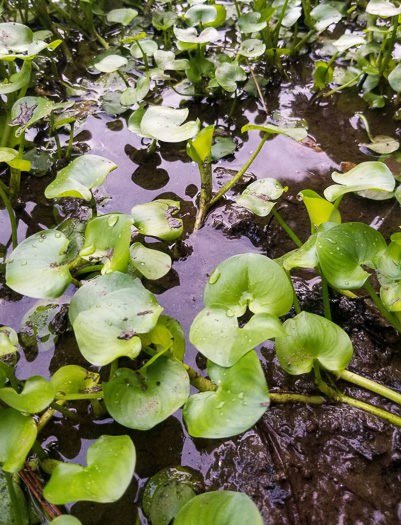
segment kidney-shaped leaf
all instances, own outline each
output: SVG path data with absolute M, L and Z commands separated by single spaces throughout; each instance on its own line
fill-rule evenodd
M 148 430 L 166 419 L 182 406 L 189 396 L 189 377 L 181 362 L 161 356 L 143 370 L 142 377 L 137 373 L 127 368 L 119 368 L 109 383 L 103 383 L 104 396 L 106 407 L 112 417 L 119 423 L 127 427 L 142 430 Z
M 95 69 L 101 72 L 106 73 L 112 73 L 116 71 L 120 68 L 125 66 L 128 64 L 128 60 L 124 57 L 120 55 L 115 54 L 111 54 L 106 52 L 107 53 L 102 53 L 93 60 L 91 62 L 91 66 Z
M 1 326 L 0 329 L 0 357 L 9 354 L 14 353 L 19 350 L 16 346 L 18 343 L 18 337 L 16 332 L 13 328 L 5 326 Z
M 198 118 L 196 121 L 190 121 L 184 124 L 184 121 L 188 118 L 189 109 L 176 109 L 164 106 L 150 106 L 143 116 L 140 125 L 141 134 L 148 136 L 161 141 L 173 143 L 185 141 L 195 136 L 199 131 L 200 123 Z
M 218 38 L 218 34 L 217 30 L 213 27 L 208 27 L 202 31 L 199 36 L 196 29 L 192 27 L 184 29 L 174 27 L 174 33 L 178 40 L 184 43 L 195 44 L 204 44 L 212 42 Z
M 9 62 L 14 60 L 17 58 L 24 60 L 31 60 L 40 52 L 46 48 L 53 50 L 61 43 L 61 40 L 57 40 L 49 44 L 34 37 L 36 36 L 31 29 L 24 25 L 14 22 L 0 23 L 0 60 Z
M 340 371 L 346 368 L 352 358 L 353 350 L 351 340 L 344 330 L 334 323 L 320 316 L 306 312 L 302 312 L 292 319 L 288 319 L 283 326 L 288 336 L 276 338 L 276 352 L 280 363 L 284 370 L 293 375 L 298 375 L 311 372 L 314 360 L 318 361 L 321 366 L 330 371 Z
M 264 42 L 258 39 L 247 39 L 242 42 L 238 51 L 238 55 L 239 54 L 248 58 L 255 58 L 261 56 L 265 52 L 266 48 Z
M 188 26 L 195 26 L 199 24 L 208 24 L 215 21 L 217 16 L 217 10 L 215 6 L 211 5 L 200 4 L 196 4 L 191 6 L 185 14 L 185 21 Z
M 388 167 L 383 162 L 371 161 L 359 164 L 346 173 L 333 172 L 332 179 L 339 184 L 330 186 L 324 190 L 324 195 L 327 200 L 332 202 L 342 195 L 351 192 L 366 190 L 372 190 L 393 191 L 395 184 L 395 179 Z
M 103 435 L 88 448 L 87 457 L 87 468 L 77 464 L 59 462 L 52 473 L 50 481 L 44 488 L 43 495 L 47 500 L 56 505 L 60 505 L 76 501 L 90 501 L 105 503 L 117 501 L 125 492 L 132 480 L 134 472 L 136 457 L 135 448 L 129 436 L 111 436 Z
M 250 184 L 236 201 L 237 203 L 261 217 L 267 216 L 275 205 L 273 201 L 278 199 L 282 194 L 285 191 L 280 182 L 273 178 L 267 178 L 263 179 L 260 179 Z
M 198 393 L 190 397 L 183 408 L 184 419 L 190 435 L 196 437 L 219 439 L 237 435 L 249 429 L 257 422 L 267 409 L 269 401 L 268 389 L 264 373 L 256 352 L 250 351 L 233 366 L 228 369 L 208 361 L 208 374 L 210 378 L 217 386 L 217 390 Z
M 223 306 L 213 305 L 201 311 L 193 321 L 190 332 L 190 341 L 200 352 L 213 362 L 223 367 L 229 367 L 233 365 L 248 352 L 262 342 L 284 334 L 280 321 L 276 316 L 265 313 L 255 314 L 244 327 L 240 328 L 237 319 L 232 311 Z
M 131 213 L 136 227 L 141 234 L 149 236 L 157 237 L 163 240 L 170 241 L 175 239 L 181 235 L 183 230 L 182 220 L 173 217 L 180 210 L 180 205 L 178 201 L 162 199 L 158 199 L 151 202 L 137 205 L 132 208 Z
M 252 12 L 241 15 L 238 20 L 238 26 L 241 32 L 247 34 L 261 31 L 267 26 L 267 22 L 265 20 L 261 21 L 262 16 L 260 12 Z
M 156 324 L 162 310 L 153 294 L 144 288 L 140 281 L 128 275 L 116 272 L 95 278 L 88 282 L 77 291 L 73 297 L 70 304 L 69 315 L 81 353 L 90 363 L 100 366 L 108 364 L 118 357 L 125 355 L 133 358 L 137 356 L 141 349 L 141 342 L 138 334 L 148 333 Z
M 366 7 L 366 12 L 369 14 L 379 16 L 384 18 L 396 16 L 401 14 L 401 7 L 395 5 L 391 2 L 386 0 L 371 0 Z
M 266 124 L 265 126 L 253 125 L 246 125 L 241 128 L 241 133 L 251 130 L 258 130 L 263 131 L 270 134 L 282 134 L 287 136 L 299 142 L 303 140 L 307 137 L 307 130 L 301 127 L 295 128 L 286 128 L 278 126 L 274 124 Z
M 345 223 L 334 227 L 326 231 L 319 233 L 316 248 L 321 268 L 330 285 L 338 289 L 354 289 L 362 287 L 370 274 L 363 269 L 361 265 L 366 265 L 371 268 L 375 268 L 374 260 L 386 250 L 386 244 L 382 235 L 377 231 L 369 226 L 362 223 Z
M 11 387 L 0 388 L 0 399 L 11 407 L 21 412 L 34 413 L 40 412 L 49 406 L 49 405 L 54 399 L 56 392 L 53 386 L 43 378 L 39 376 L 31 376 L 25 383 L 24 387 L 21 393 L 19 394 Z
M 60 392 L 64 394 L 75 393 L 82 393 L 87 392 L 96 388 L 99 380 L 99 374 L 88 371 L 82 367 L 75 365 L 67 365 L 58 369 L 52 377 L 50 382 L 56 392 Z
M 244 314 L 248 306 L 253 313 L 270 313 L 277 316 L 285 315 L 292 306 L 292 290 L 287 276 L 282 268 L 269 258 L 259 254 L 243 254 L 231 257 L 221 263 L 210 276 L 204 292 L 204 298 L 205 306 L 222 305 L 229 309 L 238 317 Z
M 18 138 L 26 129 L 42 119 L 49 116 L 55 110 L 71 107 L 74 103 L 73 101 L 64 103 L 55 103 L 44 97 L 37 97 L 29 96 L 27 97 L 22 97 L 15 102 L 11 110 L 11 118 L 10 125 L 14 126 L 19 125 L 19 127 L 15 133 Z
M 227 491 L 218 491 L 201 494 L 190 500 L 185 505 L 180 511 L 174 521 L 174 525 L 203 525 L 207 524 L 220 525 L 263 525 L 263 520 L 258 509 L 251 499 L 245 494 L 239 492 Z
M 103 184 L 107 175 L 118 166 L 108 159 L 97 155 L 84 155 L 75 159 L 64 168 L 58 172 L 56 179 L 46 188 L 45 195 L 47 198 L 66 197 L 77 197 L 90 201 L 92 197 L 90 189 Z
M 71 281 L 71 276 L 67 265 L 62 264 L 66 257 L 66 251 L 70 240 L 62 233 L 55 230 L 48 230 L 37 233 L 21 242 L 12 253 L 6 265 L 6 282 L 9 287 L 21 294 L 36 298 L 56 298 L 63 294 Z
M 71 515 L 60 515 L 50 522 L 50 525 L 82 525 L 82 522 L 77 518 Z
M 114 9 L 108 12 L 107 17 L 107 21 L 113 23 L 118 23 L 123 25 L 127 25 L 138 15 L 138 11 L 134 9 L 130 8 L 121 8 L 119 9 Z
M 246 80 L 246 74 L 242 67 L 236 64 L 232 64 L 227 62 L 225 62 L 215 70 L 215 78 L 218 84 L 227 92 L 232 93 L 236 91 L 237 87 L 237 82 L 240 82 Z
M 141 242 L 133 243 L 130 249 L 130 257 L 132 265 L 146 278 L 152 280 L 160 279 L 170 271 L 172 263 L 169 255 L 165 253 L 145 247 Z
M 24 415 L 20 412 L 11 408 L 6 409 L 0 409 L 0 461 L 3 471 L 11 473 L 15 473 L 21 470 L 28 454 L 35 441 L 37 434 L 37 428 L 34 419 L 30 416 Z

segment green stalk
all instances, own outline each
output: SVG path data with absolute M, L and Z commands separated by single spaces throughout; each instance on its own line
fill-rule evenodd
M 293 52 L 290 54 L 294 54 L 300 49 L 301 49 L 305 42 L 306 43 L 312 35 L 316 33 L 316 30 L 310 30 L 306 36 L 302 39 L 293 47 Z
M 286 223 L 275 209 L 273 207 L 272 212 L 273 216 L 274 216 L 282 227 L 297 246 L 299 249 L 303 244 L 293 231 Z
M 95 199 L 93 194 L 91 190 L 91 198 L 90 203 L 92 211 L 92 217 L 97 217 L 97 208 Z
M 217 385 L 216 385 L 206 378 L 202 376 L 197 372 L 193 369 L 187 365 L 183 364 L 189 376 L 191 385 L 198 389 L 198 390 L 202 392 L 207 391 L 213 391 L 217 390 Z
M 71 155 L 73 142 L 74 134 L 74 128 L 75 122 L 71 122 L 70 125 L 70 133 L 68 145 L 65 156 L 66 160 L 69 160 Z
M 323 97 L 327 97 L 336 92 L 350 86 L 364 74 L 364 71 L 361 71 L 359 74 L 348 82 L 324 94 Z
M 342 379 L 349 382 L 376 393 L 401 405 L 401 394 L 398 393 L 388 388 L 373 381 L 358 375 L 347 370 L 343 370 L 334 374 L 337 379 Z
M 20 503 L 16 494 L 13 480 L 11 474 L 7 472 L 3 471 L 6 478 L 7 486 L 11 502 L 12 512 L 14 516 L 14 520 L 15 525 L 23 525 L 24 523 L 20 510 Z
M 59 412 L 65 417 L 74 421 L 82 421 L 80 417 L 75 413 L 68 410 L 63 407 L 64 402 L 52 402 L 50 405 L 51 409 L 52 409 Z
M 60 394 L 55 395 L 55 400 L 67 401 L 80 400 L 85 400 L 100 399 L 104 397 L 103 391 L 98 391 L 100 392 L 92 393 L 88 393 L 84 394 L 80 393 L 73 393 L 64 395 Z
M 238 182 L 253 162 L 259 153 L 270 134 L 266 133 L 262 139 L 260 143 L 254 152 L 246 163 L 228 183 L 221 188 L 218 192 L 211 200 L 207 208 L 207 211 L 212 206 L 233 186 Z
M 274 36 L 273 47 L 276 48 L 278 44 L 279 34 L 279 33 L 285 13 L 289 0 L 285 0 L 284 4 L 283 4 L 279 19 L 274 29 Z
M 98 264 L 100 265 L 93 265 L 82 268 L 75 273 L 74 277 L 78 277 L 78 276 L 83 274 L 95 272 L 100 271 L 102 270 L 104 266 L 103 264 Z
M 364 287 L 368 292 L 372 300 L 375 304 L 383 316 L 397 331 L 401 333 L 401 324 L 398 320 L 392 313 L 387 310 L 369 282 L 370 281 L 366 281 Z
M 320 405 L 325 403 L 326 399 L 321 396 L 311 396 L 299 394 L 285 393 L 269 393 L 271 402 L 276 403 L 299 402 L 305 403 L 316 404 Z
M 10 221 L 11 229 L 12 245 L 14 250 L 16 248 L 18 244 L 17 235 L 17 225 L 13 210 L 10 202 L 2 186 L 0 186 L 0 196 L 2 199 L 4 203 L 8 213 Z
M 50 115 L 50 123 L 51 131 L 54 132 L 54 136 L 56 143 L 57 149 L 57 153 L 58 159 L 62 159 L 62 152 L 59 137 L 57 129 L 55 127 L 54 116 L 52 112 Z
M 200 196 L 199 207 L 194 228 L 195 231 L 199 230 L 202 225 L 206 215 L 208 207 L 208 203 L 210 202 L 212 195 L 212 170 L 211 165 L 209 159 L 205 167 L 200 163 L 198 165 L 200 173 L 201 179 L 201 191 Z
M 123 81 L 126 87 L 129 88 L 130 86 L 130 85 L 124 74 L 119 70 L 117 70 L 117 73 Z
M 110 367 L 109 380 L 111 380 L 114 376 L 118 368 L 118 358 L 111 362 Z
M 11 203 L 15 204 L 19 195 L 21 178 L 21 171 L 18 169 L 10 167 L 10 173 L 9 194 Z
M 322 271 L 320 267 L 318 265 L 318 271 L 321 277 L 323 299 L 324 313 L 325 318 L 331 321 L 332 319 L 330 307 L 330 302 L 328 284 L 327 280 Z
M 234 99 L 232 104 L 227 118 L 229 119 L 227 120 L 231 119 L 232 116 L 235 110 L 237 101 L 237 90 L 236 88 L 234 95 Z
M 393 28 L 390 39 L 388 43 L 387 50 L 380 66 L 379 73 L 381 77 L 384 73 L 391 58 L 394 47 L 396 41 L 398 26 L 398 15 L 392 17 Z

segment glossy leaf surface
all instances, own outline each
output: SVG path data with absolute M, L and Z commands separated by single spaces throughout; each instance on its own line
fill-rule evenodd
M 168 241 L 174 240 L 182 234 L 183 228 L 182 220 L 173 217 L 180 210 L 180 205 L 178 201 L 159 199 L 151 202 L 137 205 L 132 208 L 131 213 L 136 227 L 141 234 L 156 237 Z
M 169 255 L 160 251 L 151 249 L 146 247 L 141 243 L 138 242 L 131 245 L 130 250 L 130 259 L 133 266 L 146 278 L 152 280 L 160 279 L 170 271 L 172 263 L 171 259 Z
M 28 454 L 35 441 L 37 434 L 37 428 L 34 419 L 30 416 L 23 415 L 18 411 L 11 408 L 0 409 L 0 461 L 3 471 L 11 473 L 15 473 L 21 470 Z
M 260 179 L 250 184 L 236 201 L 237 203 L 261 217 L 267 216 L 275 205 L 273 201 L 278 199 L 284 191 L 284 189 L 279 181 L 273 178 L 267 178 L 263 179 Z
M 49 405 L 53 400 L 56 393 L 54 388 L 50 383 L 40 376 L 30 376 L 27 380 L 21 393 L 18 393 L 11 387 L 0 388 L 0 399 L 11 407 L 21 412 L 32 413 L 40 412 L 49 406 Z

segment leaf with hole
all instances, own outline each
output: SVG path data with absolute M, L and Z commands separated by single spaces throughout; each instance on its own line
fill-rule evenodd
M 11 119 L 9 123 L 12 126 L 19 126 L 15 133 L 16 137 L 18 137 L 29 127 L 41 120 L 51 115 L 51 113 L 61 109 L 65 109 L 74 105 L 74 101 L 63 103 L 55 103 L 44 97 L 37 97 L 29 96 L 27 97 L 22 97 L 15 102 L 11 110 Z
M 240 197 L 236 199 L 236 202 L 247 209 L 253 212 L 256 216 L 265 217 L 270 213 L 275 204 L 273 201 L 278 199 L 285 190 L 279 181 L 273 178 L 263 178 L 265 179 L 260 179 L 250 184 L 243 192 Z

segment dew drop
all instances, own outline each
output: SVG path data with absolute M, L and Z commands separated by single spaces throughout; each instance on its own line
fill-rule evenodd
M 240 392 L 238 395 L 239 399 L 244 399 L 244 392 Z
M 110 216 L 107 220 L 108 225 L 111 227 L 112 227 L 118 222 L 119 218 L 117 215 L 112 215 L 114 216 Z
M 88 247 L 81 250 L 79 255 L 82 257 L 84 257 L 92 254 L 95 252 L 96 248 L 94 244 L 93 244 L 89 246 Z
M 348 285 L 349 285 L 349 281 L 345 281 L 345 284 Z
M 222 407 L 226 404 L 225 403 L 223 400 L 217 407 L 217 409 L 219 409 L 224 408 Z
M 215 284 L 218 280 L 219 279 L 221 274 L 219 270 L 216 268 L 209 277 L 208 282 L 210 284 Z
M 56 232 L 55 235 L 56 238 L 60 238 L 61 237 L 61 233 L 60 232 Z
M 231 310 L 230 309 L 226 311 L 226 315 L 229 317 L 234 317 L 235 315 L 235 313 Z
M 27 261 L 23 261 L 22 263 L 21 261 L 21 266 L 26 266 L 27 265 Z
M 12 264 L 14 261 L 15 260 L 11 258 L 10 260 L 9 258 L 8 264 Z

